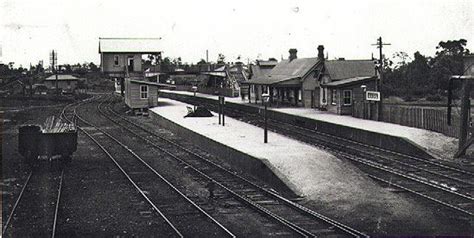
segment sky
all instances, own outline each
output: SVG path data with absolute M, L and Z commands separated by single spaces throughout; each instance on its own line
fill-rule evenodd
M 98 37 L 162 37 L 160 45 L 164 57 L 181 57 L 183 62 L 194 63 L 206 57 L 206 50 L 209 50 L 209 60 L 215 62 L 219 53 L 224 54 L 228 62 L 234 62 L 239 55 L 245 61 L 273 57 L 279 59 L 288 57 L 288 49 L 297 48 L 299 57 L 317 57 L 317 45 L 324 45 L 328 58 L 367 59 L 373 54 L 378 57 L 378 51 L 374 45 L 379 36 L 392 45 L 384 47 L 385 56 L 390 56 L 401 50 L 412 56 L 416 50 L 427 56 L 434 56 L 438 42 L 463 38 L 467 40 L 470 51 L 474 51 L 473 0 L 346 0 L 283 0 L 279 1 L 261 0 L 216 1 L 212 0 L 187 1 L 181 0 L 127 0 L 0 0 L 0 63 L 15 62 L 15 66 L 35 64 L 44 59 L 45 66 L 49 64 L 49 52 L 53 49 L 57 50 L 59 64 L 91 62 L 99 64 Z

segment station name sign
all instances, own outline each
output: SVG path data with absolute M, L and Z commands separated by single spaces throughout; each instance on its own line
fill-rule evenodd
M 380 92 L 374 91 L 366 91 L 366 100 L 371 101 L 380 101 Z

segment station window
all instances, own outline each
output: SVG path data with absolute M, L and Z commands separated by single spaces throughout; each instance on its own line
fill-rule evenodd
M 352 104 L 352 91 L 350 90 L 344 90 L 343 93 L 343 102 L 345 106 L 348 106 Z
M 117 66 L 119 65 L 119 57 L 120 56 L 116 55 L 114 57 L 114 65 Z
M 146 85 L 141 85 L 140 88 L 140 98 L 143 99 L 147 99 L 148 97 L 148 86 Z
M 332 91 L 331 89 L 331 104 L 333 105 L 337 105 L 337 90 L 333 89 Z

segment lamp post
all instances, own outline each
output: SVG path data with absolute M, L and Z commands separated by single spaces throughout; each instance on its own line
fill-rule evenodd
M 367 108 L 366 103 L 366 95 L 367 87 L 366 85 L 362 85 L 360 86 L 363 91 L 363 119 L 367 119 L 367 115 L 366 110 L 367 112 L 366 106 Z
M 262 93 L 262 97 L 264 104 L 264 143 L 268 143 L 268 138 L 267 121 L 267 107 L 270 95 L 267 93 L 263 94 Z
M 193 104 L 194 108 L 193 106 L 194 109 L 192 110 L 196 111 L 196 102 L 197 104 L 196 99 L 196 93 L 198 88 L 196 87 L 198 86 L 192 86 L 192 88 L 191 88 L 193 92 L 194 96 L 193 95 L 195 103 Z

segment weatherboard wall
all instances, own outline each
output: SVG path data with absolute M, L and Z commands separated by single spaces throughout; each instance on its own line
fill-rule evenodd
M 147 85 L 148 87 L 148 98 L 142 99 L 140 93 L 140 87 L 141 85 L 145 85 L 147 84 L 133 83 L 129 81 L 131 80 L 127 79 L 125 81 L 125 104 L 129 107 L 133 109 L 136 109 L 147 108 L 151 106 L 155 106 L 157 105 L 158 97 L 158 86 L 152 85 Z

